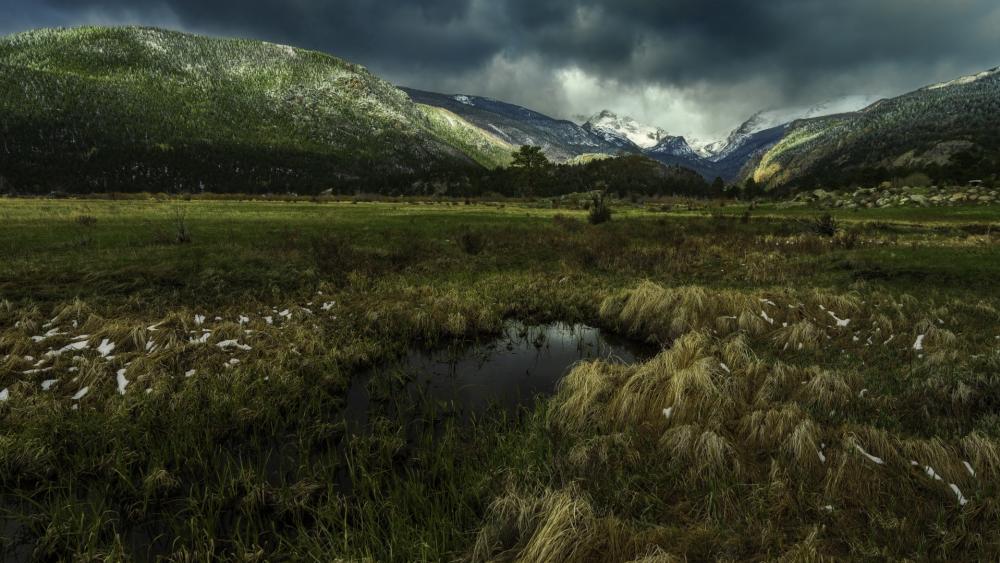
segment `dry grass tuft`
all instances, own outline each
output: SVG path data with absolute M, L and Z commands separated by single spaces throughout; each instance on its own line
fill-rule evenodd
M 583 497 L 577 487 L 572 486 L 556 491 L 546 491 L 539 495 L 527 495 L 511 491 L 495 500 L 488 509 L 484 525 L 478 533 L 471 556 L 471 561 L 499 561 L 510 560 L 548 562 L 585 560 L 591 545 L 591 533 L 596 525 L 594 513 L 589 501 Z
M 672 461 L 679 463 L 682 468 L 686 469 L 689 483 L 707 485 L 718 484 L 730 481 L 739 476 L 742 467 L 737 450 L 731 440 L 713 430 L 702 427 L 696 424 L 685 424 L 667 430 L 660 439 L 660 446 L 672 456 Z
M 813 351 L 819 349 L 821 345 L 826 339 L 826 335 L 824 331 L 816 326 L 808 320 L 801 320 L 778 330 L 773 337 L 774 343 L 783 349 L 794 350 L 806 350 Z
M 815 366 L 807 370 L 808 381 L 802 387 L 801 394 L 806 403 L 812 405 L 830 409 L 845 407 L 853 398 L 851 387 L 842 374 L 834 371 L 824 370 Z
M 607 418 L 606 412 L 608 403 L 614 392 L 635 369 L 598 362 L 581 362 L 559 383 L 559 392 L 555 407 L 551 414 L 552 420 L 565 429 L 579 430 L 590 427 L 599 427 Z
M 972 432 L 961 439 L 961 448 L 979 477 L 983 479 L 996 480 L 1000 475 L 1000 442 L 979 432 Z

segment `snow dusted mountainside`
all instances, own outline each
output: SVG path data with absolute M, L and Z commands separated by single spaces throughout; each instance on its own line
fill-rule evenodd
M 997 68 L 930 86 L 899 96 L 882 100 L 861 110 L 798 120 L 789 125 L 781 139 L 746 168 L 757 182 L 770 186 L 846 185 L 852 183 L 875 182 L 920 171 L 936 179 L 959 182 L 990 177 L 1000 168 L 1000 73 Z
M 995 67 L 995 68 L 971 75 L 964 76 L 950 81 L 939 83 L 925 87 L 924 90 L 935 90 L 969 84 L 992 77 L 1000 73 L 1000 67 Z
M 570 121 L 555 119 L 527 108 L 488 98 L 461 94 L 449 95 L 423 91 L 410 88 L 401 88 L 416 103 L 443 109 L 453 113 L 499 139 L 514 146 L 527 145 L 538 145 L 549 158 L 557 162 L 563 162 L 585 154 L 615 154 L 623 150 L 627 152 L 639 152 L 632 144 L 626 146 L 611 142 Z
M 759 111 L 734 130 L 730 134 L 724 141 L 720 141 L 710 147 L 712 153 L 708 158 L 714 161 L 720 161 L 737 151 L 758 133 L 779 127 L 783 127 L 799 119 L 806 119 L 857 111 L 868 106 L 881 99 L 877 96 L 869 95 L 848 95 L 811 106 L 790 107 L 764 110 Z
M 620 116 L 608 110 L 603 110 L 589 119 L 582 127 L 602 137 L 607 141 L 614 144 L 624 144 L 623 141 L 630 143 L 641 149 L 650 149 L 658 144 L 663 139 L 668 136 L 667 132 L 661 128 L 638 123 L 635 119 L 627 116 Z

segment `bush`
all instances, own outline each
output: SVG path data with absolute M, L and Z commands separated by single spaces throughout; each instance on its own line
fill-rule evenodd
M 461 249 L 467 254 L 472 255 L 478 255 L 485 249 L 487 242 L 487 237 L 480 232 L 466 228 L 458 236 L 456 240 Z
M 588 216 L 588 222 L 595 225 L 610 221 L 612 216 L 612 212 L 610 208 L 607 204 L 605 194 L 601 193 L 593 197 L 592 203 L 590 206 Z
M 838 222 L 828 213 L 827 213 L 822 216 L 814 220 L 811 226 L 812 231 L 816 234 L 822 236 L 831 237 L 835 236 L 839 228 Z

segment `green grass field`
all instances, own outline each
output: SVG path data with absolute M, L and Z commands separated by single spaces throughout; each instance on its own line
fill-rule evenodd
M 986 207 L 877 210 L 836 213 L 836 234 L 817 234 L 817 210 L 707 206 L 664 212 L 622 207 L 608 224 L 589 225 L 584 211 L 494 203 L 0 199 L 0 482 L 0 558 L 7 560 L 347 560 L 604 561 L 889 559 L 990 560 L 1000 556 L 1000 283 L 1000 210 Z M 511 319 L 532 323 L 581 322 L 655 345 L 663 351 L 635 365 L 577 364 L 554 396 L 526 403 L 520 417 L 491 413 L 460 425 L 448 405 L 398 400 L 399 380 L 375 377 L 369 387 L 389 408 L 373 411 L 367 432 L 347 431 L 342 414 L 350 381 L 407 351 L 490 337 Z

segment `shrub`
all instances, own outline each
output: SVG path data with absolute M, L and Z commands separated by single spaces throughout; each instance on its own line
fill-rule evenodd
M 612 212 L 606 201 L 606 197 L 604 193 L 599 194 L 594 196 L 591 203 L 588 215 L 588 222 L 595 225 L 603 223 L 611 220 Z
M 458 236 L 456 240 L 461 249 L 467 254 L 472 255 L 478 255 L 485 249 L 487 242 L 487 238 L 483 233 L 466 228 Z
M 838 222 L 828 213 L 826 213 L 812 222 L 811 229 L 814 233 L 821 236 L 832 237 L 836 234 L 839 228 Z

